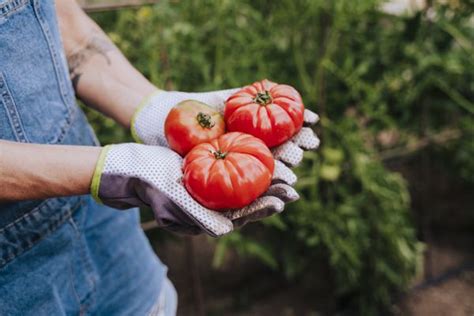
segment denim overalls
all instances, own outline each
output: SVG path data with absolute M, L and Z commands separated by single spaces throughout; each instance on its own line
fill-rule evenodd
M 157 259 L 139 226 L 139 215 L 137 210 L 119 211 L 97 204 L 88 195 L 14 203 L 0 204 L 0 315 L 64 315 L 87 314 L 110 315 L 146 315 L 158 300 L 163 281 L 166 277 L 166 267 Z M 0 0 L 0 139 L 27 143 L 99 145 L 83 113 L 76 104 L 74 93 L 69 77 L 55 14 L 54 2 L 50 0 Z

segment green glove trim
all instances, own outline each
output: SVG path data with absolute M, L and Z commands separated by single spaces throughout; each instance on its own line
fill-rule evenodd
M 102 150 L 99 156 L 94 173 L 92 180 L 90 189 L 92 196 L 98 203 L 103 204 L 100 198 L 99 197 L 99 192 L 100 182 L 105 163 L 105 161 L 107 154 L 111 147 L 111 145 L 106 145 Z
M 139 113 L 146 107 L 151 99 L 158 94 L 164 91 L 160 90 L 157 90 L 143 99 L 140 103 L 132 117 L 131 122 L 131 128 L 130 126 L 132 136 L 134 140 L 138 143 L 143 144 L 143 142 L 138 135 L 135 124 Z

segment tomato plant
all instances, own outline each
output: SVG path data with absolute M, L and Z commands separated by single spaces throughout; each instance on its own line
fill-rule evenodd
M 286 141 L 299 131 L 303 125 L 304 107 L 301 97 L 297 90 L 288 85 L 278 84 L 265 79 L 260 82 L 256 82 L 243 88 L 231 96 L 226 102 L 224 117 L 227 127 L 229 131 L 237 131 L 250 134 L 263 140 L 267 146 L 272 147 L 279 145 Z
M 225 124 L 223 118 L 217 111 L 205 104 L 195 100 L 186 100 L 179 103 L 171 110 L 166 119 L 165 124 L 165 135 L 171 149 L 184 156 L 195 146 L 202 143 L 216 138 L 225 133 Z
M 231 132 L 209 142 L 198 145 L 189 152 L 184 161 L 184 184 L 189 193 L 201 204 L 213 210 L 224 210 L 243 207 L 249 204 L 266 191 L 270 185 L 274 169 L 274 159 L 269 149 L 261 140 L 250 135 L 237 132 Z

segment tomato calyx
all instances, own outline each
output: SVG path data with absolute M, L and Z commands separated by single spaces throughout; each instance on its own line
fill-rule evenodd
M 253 100 L 255 102 L 263 106 L 264 106 L 273 102 L 272 97 L 269 92 L 270 91 L 265 90 L 264 92 L 258 92 Z
M 226 155 L 227 157 L 227 152 L 221 152 L 221 150 L 217 149 L 219 150 L 213 151 L 210 152 L 214 155 L 214 157 L 217 159 L 225 159 Z
M 201 127 L 210 129 L 215 126 L 215 122 L 212 119 L 210 115 L 205 113 L 199 112 L 196 117 L 197 120 Z

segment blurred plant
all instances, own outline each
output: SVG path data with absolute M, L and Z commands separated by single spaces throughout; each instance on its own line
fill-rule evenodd
M 357 314 L 364 315 L 378 314 L 387 310 L 395 293 L 406 286 L 420 268 L 421 245 L 416 242 L 415 232 L 409 219 L 409 197 L 404 180 L 397 174 L 389 172 L 365 149 L 358 127 L 351 119 L 344 119 L 337 123 L 326 120 L 321 121 L 325 132 L 325 146 L 320 154 L 307 152 L 304 166 L 299 167 L 299 181 L 296 187 L 303 197 L 298 202 L 289 206 L 282 216 L 268 219 L 261 224 L 265 226 L 264 237 L 254 241 L 261 248 L 264 244 L 265 258 L 270 249 L 272 256 L 286 276 L 309 288 L 314 284 L 328 278 L 314 270 L 314 264 L 326 256 L 334 274 L 336 294 L 341 298 L 341 307 L 350 308 L 357 307 Z M 220 247 L 230 246 L 240 249 L 239 238 L 245 238 L 248 247 L 248 237 L 243 237 L 245 233 L 239 232 L 223 238 L 219 243 L 219 251 L 215 256 L 222 256 L 223 251 Z M 247 254 L 254 256 L 254 251 Z M 272 261 L 270 267 L 275 268 Z
M 214 264 L 219 265 L 223 260 L 227 249 L 232 248 L 242 255 L 255 256 L 270 267 L 284 272 L 287 277 L 310 283 L 318 282 L 319 274 L 312 267 L 312 263 L 324 257 L 331 267 L 337 295 L 347 303 L 345 307 L 364 315 L 383 313 L 389 308 L 393 295 L 405 288 L 419 265 L 419 246 L 409 216 L 409 197 L 405 183 L 400 176 L 387 170 L 377 157 L 379 151 L 396 146 L 407 146 L 415 140 L 449 129 L 459 130 L 461 138 L 446 148 L 451 152 L 447 161 L 457 174 L 468 180 L 474 180 L 474 165 L 471 158 L 474 154 L 473 133 L 474 120 L 473 13 L 474 5 L 469 1 L 429 2 L 425 8 L 408 16 L 391 16 L 380 11 L 380 2 L 376 0 L 351 1 L 293 0 L 271 1 L 185 0 L 181 1 L 162 1 L 156 6 L 98 14 L 93 16 L 136 67 L 161 88 L 195 91 L 236 87 L 264 78 L 293 85 L 302 93 L 306 106 L 321 114 L 322 122 L 318 131 L 324 142 L 317 153 L 307 153 L 305 162 L 298 170 L 300 178 L 298 188 L 302 198 L 280 216 L 274 216 L 257 225 L 265 225 L 265 229 L 256 234 L 236 232 L 218 241 Z M 110 121 L 103 121 L 93 112 L 89 112 L 101 139 L 107 142 L 125 139 L 124 131 L 111 128 Z
M 128 130 L 121 127 L 115 122 L 110 118 L 105 117 L 96 111 L 81 104 L 81 108 L 83 109 L 87 116 L 89 122 L 93 128 L 101 142 L 102 145 L 111 144 L 121 142 L 132 142 L 133 140 Z

